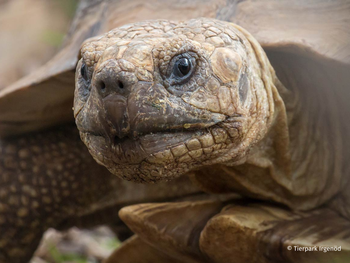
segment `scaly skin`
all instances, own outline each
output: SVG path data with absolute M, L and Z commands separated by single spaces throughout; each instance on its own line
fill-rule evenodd
M 103 37 L 88 41 L 82 48 L 82 60 L 78 63 L 77 84 L 74 109 L 77 124 L 82 138 L 97 161 L 103 164 L 113 172 L 128 180 L 145 181 L 156 181 L 166 178 L 172 178 L 200 166 L 221 162 L 240 163 L 247 155 L 247 145 L 254 145 L 266 132 L 266 127 L 272 120 L 273 108 L 269 109 L 267 102 L 271 92 L 260 87 L 263 81 L 248 73 L 252 70 L 259 71 L 257 59 L 245 51 L 245 46 L 238 36 L 238 30 L 224 22 L 209 20 L 192 20 L 187 23 L 178 24 L 166 21 L 153 21 L 122 27 L 110 32 Z M 173 65 L 182 54 L 195 60 L 193 75 L 185 84 L 176 84 L 170 76 Z M 85 81 L 81 74 L 81 68 L 84 63 L 89 80 Z M 223 157 L 233 149 L 237 152 L 232 157 Z M 124 89 L 118 88 L 118 82 L 123 83 Z M 266 77 L 272 78 L 267 68 Z M 244 131 L 252 130 L 252 134 Z M 250 87 L 256 87 L 256 91 Z
M 111 191 L 112 185 L 108 182 L 112 179 L 108 176 L 100 177 L 94 175 L 99 174 L 108 174 L 104 169 L 97 166 L 89 166 L 87 160 L 91 159 L 77 139 L 77 134 L 72 126 L 58 132 L 52 131 L 48 133 L 34 134 L 0 142 L 0 229 L 1 234 L 0 243 L 0 262 L 23 262 L 29 259 L 41 238 L 42 234 L 48 227 L 57 226 L 61 222 L 86 208 L 101 198 L 103 193 Z
M 167 200 L 199 191 L 190 185 L 188 180 L 182 179 L 175 185 L 147 185 L 134 184 L 123 181 L 110 174 L 104 167 L 96 164 L 81 141 L 75 125 L 68 125 L 51 130 L 0 141 L 0 263 L 23 263 L 29 260 L 36 248 L 43 234 L 49 227 L 66 228 L 74 225 L 87 226 L 102 224 L 109 224 L 117 229 L 121 222 L 117 214 L 120 208 L 126 205 L 147 201 Z
M 338 110 L 325 101 L 318 112 L 330 110 L 324 115 L 316 117 L 314 111 L 321 105 L 308 97 L 314 86 L 307 91 L 297 85 L 288 90 L 281 84 L 261 47 L 251 35 L 237 25 L 212 19 L 194 19 L 186 22 L 173 22 L 162 20 L 141 22 L 120 27 L 102 36 L 86 41 L 81 50 L 81 59 L 77 65 L 74 111 L 76 121 L 82 139 L 97 162 L 104 165 L 113 173 L 127 180 L 142 182 L 150 182 L 173 178 L 185 173 L 191 173 L 193 179 L 209 192 L 235 191 L 251 197 L 271 200 L 285 204 L 294 209 L 311 209 L 327 202 L 343 189 L 348 177 L 345 164 L 340 157 L 344 153 Z M 179 75 L 179 61 L 184 58 L 192 65 L 189 71 Z M 346 212 L 338 211 L 346 216 Z

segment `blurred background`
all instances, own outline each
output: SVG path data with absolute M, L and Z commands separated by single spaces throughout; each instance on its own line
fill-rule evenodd
M 0 0 L 0 90 L 26 75 L 32 72 L 45 63 L 58 51 L 63 43 L 71 21 L 74 16 L 78 1 L 76 0 Z M 104 226 L 88 230 L 74 228 L 64 232 L 60 232 L 50 228 L 45 234 L 41 244 L 31 262 L 32 263 L 61 263 L 76 262 L 81 263 L 86 262 L 93 263 L 100 262 L 110 254 L 120 243 L 111 230 Z
M 29 74 L 50 59 L 59 49 L 69 28 L 70 23 L 74 15 L 78 0 L 0 0 L 0 89 L 4 87 L 25 75 Z

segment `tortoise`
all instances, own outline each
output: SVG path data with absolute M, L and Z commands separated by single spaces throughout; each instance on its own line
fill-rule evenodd
M 120 216 L 136 235 L 127 240 L 106 262 L 344 262 L 349 259 L 349 167 L 346 161 L 349 149 L 346 137 L 350 128 L 345 118 L 348 114 L 349 52 L 348 26 L 350 3 L 345 1 L 227 1 L 151 1 L 150 5 L 137 1 L 81 1 L 64 47 L 49 63 L 35 73 L 0 91 L 1 166 L 0 209 L 0 262 L 22 262 L 28 260 L 45 229 L 49 227 L 63 228 L 73 224 L 90 225 L 105 222 L 124 229 L 116 214 L 121 207 L 133 203 L 162 201 L 162 203 L 138 204 L 121 209 Z M 72 124 L 72 107 L 76 63 L 74 117 L 82 139 L 95 160 L 123 179 L 154 184 L 136 184 L 120 180 L 92 161 Z M 335 251 L 326 253 L 297 253 L 307 248 Z M 106 34 L 85 41 L 79 53 L 79 47 L 84 40 L 102 33 Z M 163 202 L 185 196 L 178 202 Z M 200 189 L 210 195 L 198 195 Z M 231 194 L 240 193 L 245 199 Z M 177 178 L 169 182 L 157 182 Z

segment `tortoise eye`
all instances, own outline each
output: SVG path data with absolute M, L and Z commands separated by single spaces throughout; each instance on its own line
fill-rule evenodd
M 178 58 L 173 64 L 171 76 L 170 77 L 172 86 L 173 85 L 178 85 L 186 83 L 190 79 L 193 74 L 195 66 L 195 59 L 191 57 L 190 56 L 186 57 L 182 54 L 183 57 Z
M 80 70 L 81 75 L 85 81 L 88 81 L 88 75 L 87 68 L 85 63 L 83 63 Z
M 190 71 L 191 69 L 191 65 L 190 61 L 186 58 L 182 58 L 178 60 L 175 66 L 177 67 L 177 71 L 176 69 L 174 73 L 179 77 L 183 77 L 187 75 Z

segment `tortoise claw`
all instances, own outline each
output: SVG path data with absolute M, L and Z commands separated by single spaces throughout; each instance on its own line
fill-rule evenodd
M 168 203 L 156 203 L 135 205 L 124 208 L 120 211 L 119 215 L 132 231 L 138 234 L 142 239 L 151 244 L 158 249 L 184 262 L 194 263 L 197 262 L 208 262 L 199 249 L 199 238 L 202 230 L 209 219 L 220 211 L 223 205 L 220 201 L 214 200 L 203 200 L 205 201 Z

